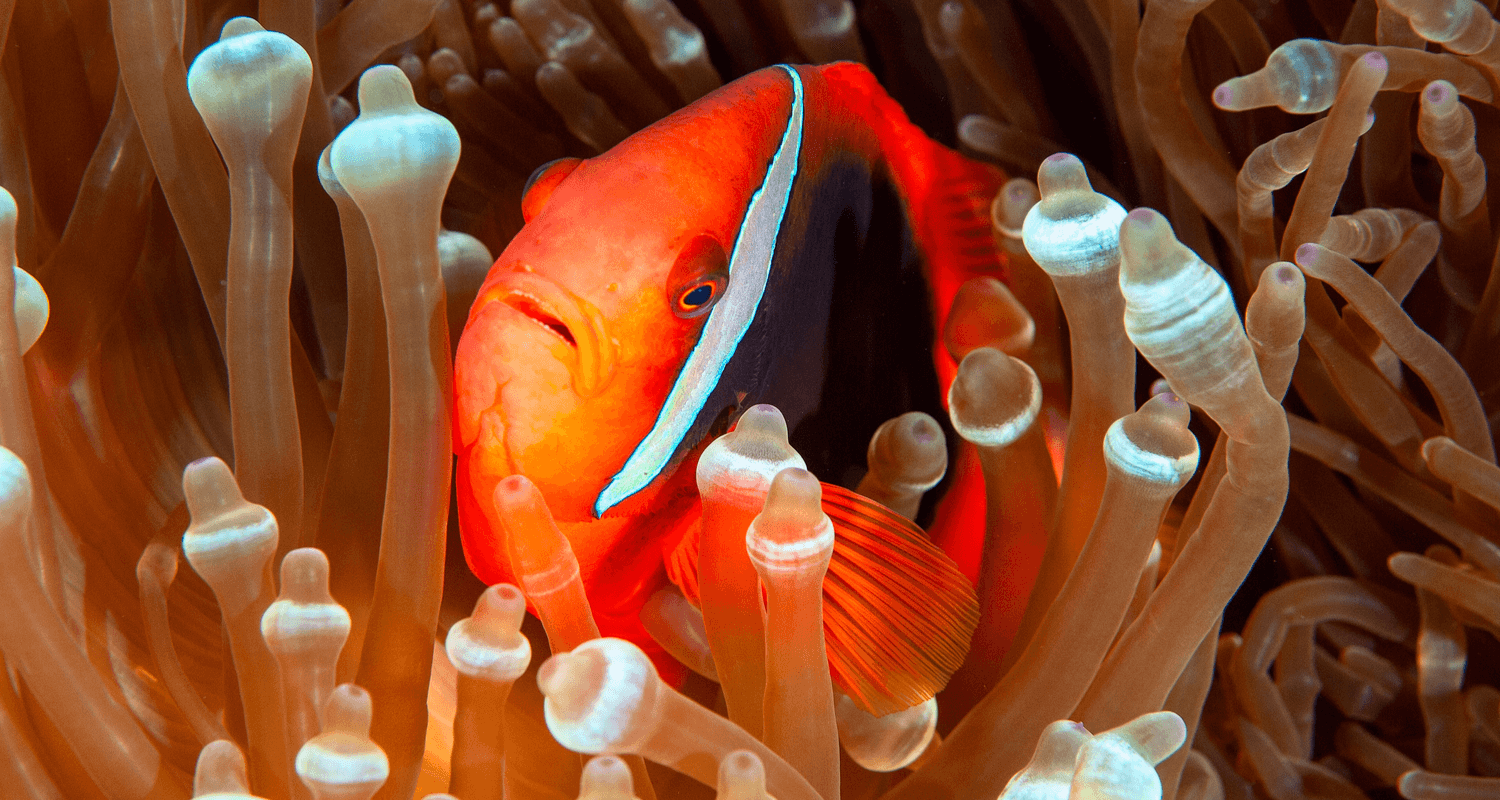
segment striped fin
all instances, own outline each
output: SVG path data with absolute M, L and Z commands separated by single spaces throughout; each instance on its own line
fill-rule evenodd
M 824 626 L 831 671 L 835 683 L 861 707 L 877 716 L 907 708 L 934 696 L 963 662 L 980 614 L 974 588 L 956 566 L 917 526 L 884 506 L 841 487 L 823 483 L 823 508 L 833 521 L 837 541 L 824 586 Z
M 835 547 L 824 585 L 824 631 L 832 678 L 837 686 L 864 710 L 880 715 L 910 707 L 935 695 L 964 661 L 980 613 L 974 588 L 953 562 L 912 523 L 882 505 L 836 485 L 823 483 L 823 507 L 835 526 Z M 698 604 L 698 530 L 691 530 L 667 559 L 668 576 L 694 604 Z

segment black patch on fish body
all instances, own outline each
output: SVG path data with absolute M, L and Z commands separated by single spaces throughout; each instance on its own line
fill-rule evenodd
M 902 200 L 892 183 L 879 174 L 865 171 L 864 200 L 869 210 L 863 225 L 856 213 L 842 213 L 831 241 L 834 282 L 824 347 L 826 365 L 818 407 L 792 429 L 791 443 L 806 460 L 811 471 L 830 482 L 853 488 L 866 471 L 866 454 L 870 438 L 881 423 L 914 409 L 933 415 L 948 435 L 950 452 L 956 451 L 957 439 L 947 421 L 933 359 L 934 329 L 930 291 Z M 930 513 L 946 485 L 930 493 L 922 508 Z
M 929 289 L 900 195 L 887 177 L 856 156 L 832 154 L 813 171 L 804 162 L 781 230 L 766 293 L 749 332 L 725 370 L 719 388 L 732 397 L 745 392 L 737 412 L 757 403 L 775 404 L 787 420 L 793 446 L 819 478 L 852 488 L 866 471 L 866 452 L 871 435 L 883 422 L 912 410 L 925 411 L 949 429 L 932 358 L 934 331 Z M 958 444 L 949 430 L 950 450 Z

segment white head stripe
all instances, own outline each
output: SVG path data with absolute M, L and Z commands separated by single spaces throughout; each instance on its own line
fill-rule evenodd
M 645 487 L 663 471 L 703 408 L 754 319 L 765 292 L 779 232 L 798 170 L 801 145 L 804 107 L 802 80 L 794 68 L 778 65 L 792 80 L 793 92 L 790 118 L 761 185 L 749 200 L 729 263 L 729 280 L 725 294 L 711 310 L 700 337 L 674 383 L 653 426 L 594 502 L 596 517 Z

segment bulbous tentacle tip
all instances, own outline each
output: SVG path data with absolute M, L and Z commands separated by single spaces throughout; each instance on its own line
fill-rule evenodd
M 399 114 L 422 110 L 416 100 L 410 80 L 400 68 L 394 65 L 382 64 L 367 69 L 360 77 L 357 93 L 360 116 L 373 116 Z
M 1092 192 L 1093 188 L 1088 178 L 1086 170 L 1080 159 L 1070 153 L 1060 152 L 1047 157 L 1039 167 L 1036 183 L 1042 203 L 1059 194 L 1070 192 Z
M 1009 180 L 1001 189 L 1001 195 L 1007 203 L 1017 206 L 1024 206 L 1029 207 L 1040 199 L 1040 190 L 1035 182 L 1024 177 L 1017 177 Z
M 554 655 L 541 665 L 537 675 L 538 685 L 545 697 L 544 713 L 549 731 L 566 748 L 580 753 L 630 752 L 633 744 L 656 721 L 647 718 L 652 700 L 660 686 L 660 679 L 649 659 L 636 645 L 621 639 L 602 638 L 588 641 L 571 651 Z
M 1165 216 L 1150 208 L 1136 208 L 1125 216 L 1119 229 L 1121 261 L 1120 281 L 1122 289 L 1131 284 L 1143 285 L 1173 279 L 1185 265 L 1198 257 L 1177 239 L 1170 222 Z
M 334 663 L 350 632 L 351 620 L 349 613 L 331 595 L 328 585 L 329 565 L 323 553 L 315 548 L 298 548 L 285 555 L 281 567 L 281 591 L 276 601 L 272 602 L 261 617 L 260 630 L 267 647 L 286 670 L 292 664 Z
M 245 757 L 239 747 L 231 741 L 221 739 L 210 742 L 202 748 L 197 759 L 193 783 L 193 797 L 225 795 L 249 795 L 249 784 Z
M 808 527 L 816 525 L 824 516 L 821 507 L 822 490 L 820 482 L 810 471 L 798 468 L 788 468 L 779 472 L 772 481 L 762 516 L 767 522 L 778 525 Z
M 633 797 L 634 790 L 633 779 L 629 768 L 619 756 L 605 754 L 593 757 L 585 765 L 580 779 L 579 800 L 628 800 Z
M 282 599 L 301 604 L 317 604 L 335 602 L 329 591 L 329 563 L 325 554 L 317 548 L 308 547 L 292 550 L 283 558 L 280 571 Z
M 1175 235 L 1167 218 L 1156 210 L 1141 206 L 1128 212 L 1122 221 L 1120 231 L 1122 256 L 1127 264 L 1131 262 L 1142 263 L 1154 260 L 1169 239 L 1175 242 Z
M 160 542 L 151 542 L 144 549 L 136 567 L 138 582 L 144 583 L 148 580 L 153 580 L 160 586 L 170 585 L 175 579 L 178 567 L 178 558 L 174 549 Z
M 747 504 L 758 510 L 764 504 L 764 496 L 776 474 L 789 467 L 805 468 L 805 462 L 789 442 L 786 421 L 779 409 L 766 403 L 748 408 L 737 422 L 733 430 L 710 443 L 698 460 L 696 477 L 700 493 L 708 500 L 733 499 L 734 503 Z
M 210 457 L 191 462 L 183 471 L 183 489 L 189 514 L 189 524 L 182 538 L 182 550 L 193 569 L 211 586 L 225 616 L 244 611 L 259 593 L 262 573 L 274 555 L 279 541 L 279 528 L 275 516 L 265 507 L 248 501 L 243 495 L 232 472 L 221 459 Z
M 1236 82 L 1242 78 L 1231 78 L 1217 86 L 1213 92 L 1211 98 L 1214 105 L 1221 110 L 1232 111 L 1245 110 L 1237 103 Z
M 367 217 L 390 218 L 410 217 L 418 208 L 424 218 L 436 223 L 440 204 L 459 157 L 461 144 L 456 128 L 445 117 L 421 107 L 415 99 L 411 82 L 399 67 L 381 64 L 366 71 L 359 81 L 360 115 L 335 137 L 328 160 L 335 176 Z M 372 231 L 381 227 L 372 221 Z
M 959 361 L 975 348 L 989 346 L 1011 355 L 1023 355 L 1033 346 L 1036 336 L 1036 324 L 1027 309 L 1003 283 L 989 275 L 967 280 L 956 293 L 942 332 L 942 341 L 950 356 Z
M 390 773 L 389 761 L 385 753 L 369 736 L 372 714 L 371 698 L 367 691 L 353 684 L 342 684 L 332 691 L 322 713 L 322 732 L 305 743 L 296 755 L 295 768 L 298 777 L 315 792 L 326 792 L 329 796 L 352 797 L 370 797 L 386 781 Z
M 265 28 L 255 18 L 247 16 L 236 16 L 226 21 L 221 29 L 220 42 L 236 37 L 257 32 L 265 32 Z
M 529 478 L 519 474 L 508 476 L 497 483 L 492 496 L 495 510 L 504 533 L 505 544 L 514 574 L 518 576 L 526 592 L 535 595 L 552 591 L 577 577 L 579 566 L 570 543 L 559 529 L 541 492 Z
M 1142 418 L 1177 428 L 1185 429 L 1189 422 L 1191 413 L 1188 403 L 1169 389 L 1167 392 L 1154 394 L 1137 412 Z M 1192 441 L 1196 443 L 1195 437 Z
M 537 676 L 538 687 L 546 698 L 554 701 L 559 714 L 569 715 L 583 707 L 590 688 L 590 673 L 598 671 L 598 667 L 589 656 L 567 652 L 552 655 L 540 667 Z
M 1093 190 L 1083 163 L 1072 154 L 1058 153 L 1045 160 L 1039 168 L 1037 183 L 1040 199 L 1027 213 L 1022 226 L 1023 243 L 1035 262 L 1053 277 L 1085 275 L 1116 267 L 1119 261 L 1120 220 L 1126 216 L 1124 208 L 1114 200 Z
M 247 503 L 230 469 L 224 461 L 216 457 L 206 457 L 192 462 L 185 467 L 183 473 L 183 490 L 188 510 L 192 521 L 205 523 L 215 516 Z
M 876 716 L 864 710 L 846 695 L 839 693 L 834 699 L 840 742 L 848 756 L 863 768 L 875 772 L 893 772 L 912 764 L 926 751 L 934 739 L 938 717 L 937 699 L 933 697 L 908 708 L 880 716 Z
M 907 442 L 923 447 L 932 447 L 942 440 L 942 430 L 936 420 L 924 412 L 914 411 L 902 415 L 894 420 L 895 432 L 900 434 L 900 441 Z
M 785 441 L 788 437 L 788 428 L 784 417 L 778 408 L 769 404 L 758 404 L 747 409 L 737 421 L 733 433 L 751 436 L 763 436 Z
M 1293 265 L 1285 262 L 1278 262 L 1266 271 L 1266 280 L 1274 281 L 1284 287 L 1300 291 L 1299 287 L 1305 287 L 1305 278 L 1302 272 Z
M 1159 800 L 1163 794 L 1159 776 L 1144 759 L 1136 757 L 1119 743 L 1103 737 L 1095 737 L 1084 744 L 1080 751 L 1071 787 L 1071 796 L 1092 798 L 1090 800 Z
M 1423 460 L 1430 463 L 1441 454 L 1457 447 L 1454 440 L 1446 436 L 1437 436 L 1426 439 L 1421 446 L 1420 451 Z
M 312 62 L 306 51 L 289 36 L 262 28 L 254 19 L 238 16 L 225 24 L 219 41 L 211 45 L 195 58 L 187 74 L 189 95 L 221 149 L 230 144 L 225 137 L 262 139 L 270 135 L 282 121 L 294 118 L 299 122 L 304 113 L 312 75 Z
M 520 678 L 530 664 L 532 653 L 529 641 L 519 633 L 519 628 L 512 629 L 471 617 L 456 622 L 451 628 L 445 642 L 445 652 L 457 671 L 463 675 L 497 683 L 514 681 Z
M 1296 264 L 1304 269 L 1315 268 L 1325 252 L 1325 248 L 1318 244 L 1309 242 L 1301 245 L 1297 248 L 1294 258 Z
M 1043 780 L 1054 779 L 1071 780 L 1078 753 L 1091 736 L 1081 723 L 1070 720 L 1059 720 L 1050 724 L 1043 730 L 1031 760 L 1017 778 L 1029 774 L 1033 780 Z
M 546 507 L 539 490 L 529 478 L 520 474 L 514 474 L 501 479 L 497 484 L 494 491 L 494 498 L 497 508 L 508 510 L 519 510 L 524 509 L 536 511 L 537 504 Z
M 991 204 L 990 212 L 992 226 L 1004 236 L 1011 239 L 1021 238 L 1025 217 L 1030 210 L 1040 199 L 1039 190 L 1035 182 L 1025 177 L 1016 177 L 1005 183 Z
M 1196 470 L 1199 457 L 1197 441 L 1187 427 L 1190 417 L 1189 405 L 1175 394 L 1165 393 L 1154 396 L 1135 412 L 1115 421 L 1106 433 L 1104 447 L 1106 459 L 1110 466 L 1136 478 L 1179 489 Z
M 1428 83 L 1421 94 L 1421 102 L 1425 110 L 1429 108 L 1438 111 L 1450 109 L 1458 102 L 1458 93 L 1454 85 L 1450 81 L 1438 79 Z
M 1030 367 L 1020 360 L 989 347 L 972 350 L 962 361 L 948 395 L 950 419 L 961 437 L 983 447 L 1003 447 L 1013 442 L 1034 423 L 1040 410 L 1042 398 L 1040 382 Z
M 357 685 L 345 682 L 334 689 L 324 707 L 322 728 L 324 733 L 344 733 L 367 737 L 372 723 L 373 709 L 371 697 L 368 691 Z
M 519 632 L 526 611 L 525 596 L 517 586 L 507 583 L 500 583 L 488 587 L 476 602 L 473 617 L 477 621 L 497 629 Z
M 717 785 L 719 798 L 730 800 L 759 800 L 765 796 L 765 774 L 763 762 L 756 754 L 748 750 L 735 750 L 726 755 L 719 763 Z
M 751 523 L 746 533 L 746 547 L 757 568 L 781 571 L 798 570 L 824 564 L 833 551 L 834 534 L 831 522 L 821 507 L 822 487 L 817 478 L 806 470 L 794 467 L 781 470 L 772 480 L 762 512 Z
M 1143 759 L 1151 765 L 1158 764 L 1180 748 L 1186 740 L 1187 731 L 1185 723 L 1176 713 L 1169 711 L 1158 711 L 1145 714 L 1099 735 L 1095 738 L 1122 742 Z
M 446 649 L 450 660 L 461 673 L 494 681 L 512 681 L 520 677 L 530 663 L 531 655 L 530 643 L 520 632 L 526 609 L 526 600 L 521 590 L 512 584 L 502 583 L 488 587 L 476 602 L 473 615 L 454 624 L 446 640 Z
M 867 452 L 867 461 L 872 471 L 878 473 L 882 482 L 892 489 L 907 492 L 924 492 L 936 486 L 946 472 L 948 464 L 947 444 L 941 427 L 936 420 L 924 412 L 912 411 L 887 421 L 880 426 L 872 437 Z

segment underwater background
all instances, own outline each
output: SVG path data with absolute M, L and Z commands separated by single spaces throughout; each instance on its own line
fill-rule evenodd
M 936 736 L 903 767 L 879 773 L 841 755 L 843 797 L 995 798 L 1031 756 L 1048 723 L 1070 716 L 1096 734 L 1162 708 L 1182 717 L 1187 745 L 1158 754 L 1158 786 L 1126 766 L 1072 783 L 1076 797 L 1479 798 L 1500 793 L 1500 480 L 1493 435 L 1500 408 L 1500 272 L 1486 164 L 1500 153 L 1500 30 L 1492 4 L 1473 0 L 881 0 L 877 2 L 766 0 L 0 0 L 0 183 L 15 200 L 0 212 L 20 273 L 0 294 L 0 476 L 0 532 L 11 547 L 0 573 L 0 796 L 22 798 L 182 798 L 236 791 L 262 797 L 408 797 L 450 790 L 458 797 L 578 797 L 584 762 L 551 741 L 535 675 L 548 653 L 546 634 L 511 603 L 493 637 L 527 636 L 530 668 L 478 717 L 504 720 L 506 763 L 451 761 L 466 696 L 441 644 L 485 590 L 463 564 L 448 475 L 412 454 L 448 461 L 449 430 L 392 427 L 390 420 L 448 403 L 446 383 L 403 383 L 401 362 L 444 373 L 480 280 L 521 224 L 521 195 L 532 170 L 558 156 L 590 157 L 718 86 L 769 64 L 862 60 L 927 135 L 1012 177 L 991 206 L 994 245 L 1009 258 L 1009 295 L 968 309 L 979 331 L 1034 324 L 1032 337 L 1001 349 L 1026 362 L 1046 399 L 1034 429 L 1064 458 L 1069 395 L 1110 380 L 1113 405 L 1140 406 L 1170 386 L 1197 410 L 1146 408 L 1197 438 L 1199 474 L 1149 506 L 1094 490 L 1069 511 L 1078 561 L 1095 514 L 1155 532 L 1153 556 L 1116 563 L 1100 548 L 1065 596 L 1082 609 L 1106 573 L 1127 576 L 1118 625 L 1086 642 L 1084 619 L 1034 605 L 1021 635 L 1048 653 L 977 649 L 937 704 Z M 1021 236 L 1028 210 L 1053 192 L 1037 171 L 1058 152 L 1076 155 L 1093 190 L 1140 214 L 1137 253 L 1221 276 L 1239 315 L 1259 290 L 1269 299 L 1238 354 L 1254 354 L 1226 392 L 1209 347 L 1182 333 L 1163 352 L 1096 350 L 1088 316 L 1076 321 Z M 360 176 L 319 160 L 362 110 L 357 80 L 372 64 L 396 65 L 420 107 L 448 119 L 461 145 L 452 174 L 364 175 L 382 210 L 351 200 Z M 255 72 L 190 78 L 189 67 L 240 16 L 287 35 L 308 57 L 305 77 L 270 53 Z M 1057 486 L 1051 459 L 1005 462 L 998 444 L 978 450 L 993 498 L 1006 486 Z M 310 97 L 298 118 L 236 141 L 233 103 L 270 110 L 299 79 Z M 332 627 L 268 646 L 259 631 L 278 597 Z M 290 763 L 296 742 L 322 731 L 330 788 L 304 790 Z M 406 276 L 376 275 L 384 225 L 412 225 L 427 246 L 385 258 L 414 266 Z M 714 788 L 652 765 L 656 797 L 714 797 Z M 988 536 L 1046 543 L 1048 528 L 990 514 Z M 953 553 L 988 598 L 1003 581 L 978 552 Z M 712 709 L 717 687 L 691 675 L 682 692 Z M 440 149 L 415 108 L 411 152 Z M 235 467 L 189 471 L 211 455 Z M 1052 795 L 1067 796 L 1072 755 Z M 1053 568 L 1057 596 L 1072 562 Z M 417 298 L 402 315 L 389 297 Z M 264 257 L 275 273 L 242 268 Z

